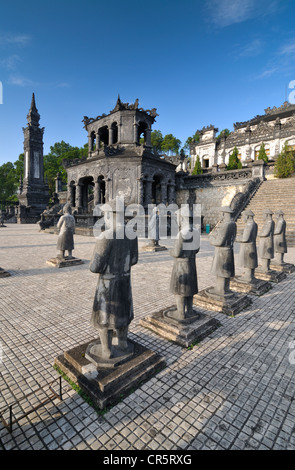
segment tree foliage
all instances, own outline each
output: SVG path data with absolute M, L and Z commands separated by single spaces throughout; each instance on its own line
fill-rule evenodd
M 82 148 L 72 146 L 68 143 L 62 141 L 56 143 L 50 147 L 50 152 L 44 156 L 44 175 L 48 183 L 49 189 L 51 196 L 55 190 L 55 179 L 58 172 L 60 176 L 63 183 L 66 183 L 67 179 L 67 174 L 65 169 L 63 165 L 63 160 L 67 160 L 80 159 L 88 154 L 88 144 L 85 144 Z
M 217 137 L 217 140 L 219 140 L 223 134 L 226 136 L 226 137 L 230 135 L 230 133 L 231 133 L 229 129 L 226 128 L 222 130 Z
M 274 175 L 279 178 L 286 178 L 290 176 L 295 170 L 295 156 L 294 151 L 292 151 L 287 143 L 286 142 L 275 163 L 274 170 Z
M 199 142 L 200 138 L 198 131 L 197 130 L 193 136 L 189 136 L 185 142 L 184 147 L 183 145 L 184 150 L 189 152 L 191 143 L 195 142 Z
M 196 175 L 204 173 L 203 172 L 203 171 L 200 160 L 200 159 L 198 154 L 197 156 L 194 168 L 192 172 L 192 175 Z
M 16 192 L 17 192 L 18 184 L 14 165 L 10 161 L 0 166 L 0 200 L 10 202 L 12 203 L 17 201 Z
M 229 162 L 226 169 L 229 170 L 241 169 L 242 168 L 242 164 L 238 157 L 238 152 L 239 154 L 237 147 L 235 146 L 232 153 L 229 158 Z
M 266 153 L 265 146 L 265 145 L 263 142 L 262 144 L 259 151 L 258 158 L 259 160 L 263 160 L 266 164 L 268 161 L 268 157 Z
M 171 134 L 167 134 L 164 138 L 162 144 L 161 149 L 168 154 L 178 154 L 181 143 L 181 141 Z

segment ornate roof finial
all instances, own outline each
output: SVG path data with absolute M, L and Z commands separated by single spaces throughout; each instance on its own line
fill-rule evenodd
M 31 106 L 29 112 L 27 116 L 28 123 L 31 125 L 39 125 L 39 122 L 40 116 L 37 109 L 35 99 L 35 95 L 33 92 L 32 97 Z
M 32 95 L 31 108 L 29 109 L 34 110 L 32 109 L 37 110 L 35 100 L 35 96 L 34 91 Z

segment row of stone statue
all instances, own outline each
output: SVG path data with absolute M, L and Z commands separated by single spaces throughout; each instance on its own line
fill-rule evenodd
M 111 356 L 111 332 L 114 328 L 121 348 L 127 342 L 127 328 L 133 317 L 133 310 L 130 275 L 131 266 L 137 262 L 138 256 L 137 240 L 117 239 L 115 232 L 120 228 L 116 219 L 117 206 L 110 202 L 109 206 L 113 214 L 106 214 L 105 219 L 107 226 L 107 231 L 102 233 L 96 243 L 93 258 L 90 264 L 90 271 L 100 274 L 93 307 L 92 324 L 98 330 L 103 348 L 103 356 Z M 230 283 L 235 276 L 234 247 L 235 241 L 240 243 L 239 264 L 244 270 L 243 276 L 239 277 L 239 282 L 256 283 L 255 271 L 258 267 L 258 257 L 256 241 L 258 233 L 257 224 L 254 220 L 254 214 L 251 210 L 247 210 L 243 213 L 245 222 L 244 230 L 241 236 L 237 238 L 237 229 L 236 224 L 232 217 L 233 212 L 230 207 L 221 207 L 222 219 L 209 235 L 209 241 L 215 248 L 211 271 L 216 277 L 216 286 L 206 293 L 222 299 L 231 294 Z M 173 248 L 170 253 L 175 259 L 171 276 L 170 291 L 175 295 L 176 307 L 169 310 L 168 316 L 176 320 L 183 321 L 195 316 L 193 309 L 193 296 L 198 293 L 197 272 L 195 258 L 200 248 L 200 233 L 198 229 L 192 226 L 192 219 L 191 214 L 178 210 L 178 222 L 180 230 Z M 284 265 L 284 255 L 287 251 L 286 234 L 286 222 L 282 211 L 277 211 L 277 220 L 275 224 L 272 218 L 273 212 L 268 209 L 264 211 L 265 223 L 260 234 L 259 254 L 261 259 L 260 271 L 266 273 L 270 271 L 270 263 L 276 253 L 276 265 Z M 65 250 L 69 252 L 68 258 L 72 258 L 72 251 L 74 247 L 73 235 L 75 224 L 74 218 L 71 214 L 70 205 L 65 205 L 64 210 L 64 215 L 60 218 L 58 226 L 59 234 L 57 245 L 60 258 L 64 258 Z
M 235 276 L 234 254 L 233 251 L 234 241 L 240 243 L 240 249 L 238 265 L 245 269 L 240 281 L 253 282 L 255 278 L 255 271 L 258 266 L 258 254 L 261 260 L 261 266 L 258 270 L 264 273 L 271 272 L 270 268 L 271 260 L 276 256 L 274 263 L 278 266 L 283 266 L 284 262 L 284 256 L 287 252 L 286 231 L 286 224 L 283 211 L 278 211 L 276 225 L 272 217 L 274 213 L 269 209 L 265 209 L 264 214 L 265 222 L 259 236 L 260 240 L 258 252 L 256 240 L 258 233 L 258 228 L 257 224 L 254 220 L 254 213 L 249 209 L 244 212 L 245 227 L 241 236 L 236 238 L 236 224 L 232 218 L 232 210 L 228 207 L 224 207 L 220 210 L 223 212 L 223 220 L 217 228 L 210 233 L 209 238 L 210 243 L 215 247 L 215 251 L 212 268 L 212 273 L 216 275 L 218 280 L 217 282 L 220 287 L 220 293 L 224 292 L 228 289 L 230 280 Z M 219 278 L 225 279 L 223 283 Z

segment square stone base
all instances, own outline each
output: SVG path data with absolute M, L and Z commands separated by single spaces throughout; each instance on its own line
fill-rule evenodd
M 267 281 L 261 279 L 257 279 L 255 278 L 250 282 L 246 282 L 242 280 L 241 276 L 238 276 L 230 280 L 230 289 L 236 292 L 238 292 L 260 296 L 264 294 L 269 291 L 272 287 L 271 283 Z
M 147 245 L 143 247 L 141 251 L 156 252 L 162 251 L 166 251 L 167 249 L 167 247 L 158 245 Z
M 179 320 L 174 317 L 173 313 L 176 312 L 176 305 L 169 308 L 155 313 L 141 320 L 140 321 L 140 325 L 153 331 L 166 339 L 174 342 L 184 347 L 189 347 L 192 343 L 199 342 L 214 331 L 220 326 L 220 322 L 216 319 L 210 317 L 194 309 L 194 315 L 191 317 L 184 320 Z
M 257 279 L 261 279 L 267 281 L 275 283 L 278 283 L 285 279 L 287 277 L 286 273 L 285 273 L 281 271 L 270 270 L 267 272 L 262 271 L 259 267 L 255 271 L 255 276 Z
M 270 264 L 270 269 L 273 270 L 288 273 L 288 274 L 294 272 L 295 270 L 295 265 L 290 263 L 277 264 L 273 263 L 275 264 Z
M 11 274 L 3 269 L 1 267 L 0 270 L 0 278 L 8 277 L 12 275 Z
M 223 313 L 229 316 L 233 316 L 237 314 L 249 306 L 252 302 L 250 298 L 246 295 L 240 293 L 232 292 L 233 293 L 224 297 L 219 296 L 214 293 L 214 287 L 209 288 L 204 290 L 195 295 L 193 301 L 195 305 L 207 310 L 215 311 Z
M 80 259 L 76 258 L 67 258 L 69 257 L 61 258 L 57 257 L 55 258 L 49 259 L 46 263 L 51 266 L 58 268 L 69 267 L 76 265 L 84 264 L 82 263 L 84 262 Z
M 133 347 L 133 352 L 130 357 L 115 367 L 105 368 L 97 368 L 86 356 L 87 348 L 98 341 L 96 339 L 76 347 L 55 358 L 54 364 L 73 382 L 82 389 L 99 409 L 103 409 L 107 406 L 114 404 L 119 400 L 121 396 L 140 386 L 142 382 L 152 377 L 165 366 L 165 361 L 161 356 L 154 352 L 133 341 L 128 340 L 129 344 Z

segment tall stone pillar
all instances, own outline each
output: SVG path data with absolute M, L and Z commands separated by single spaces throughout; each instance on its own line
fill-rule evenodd
M 149 128 L 147 128 L 145 132 L 146 132 L 146 140 L 145 144 L 147 147 L 151 147 L 151 129 Z
M 134 142 L 135 144 L 139 144 L 138 128 L 138 124 L 136 122 L 134 125 Z
M 89 135 L 88 136 L 88 148 L 89 152 L 93 151 L 93 138 L 91 134 Z
M 113 145 L 114 137 L 114 130 L 111 126 L 109 129 L 109 145 Z
M 100 135 L 99 130 L 96 135 L 96 150 L 100 151 L 99 150 L 100 146 Z
M 166 204 L 167 202 L 167 183 L 162 182 L 161 185 L 161 202 L 162 204 Z
M 144 204 L 144 188 L 144 182 L 140 177 L 138 180 L 138 205 L 139 203 L 142 207 Z
M 147 204 L 152 204 L 152 186 L 153 180 L 149 179 L 148 179 L 146 180 L 145 181 L 145 191 L 144 206 L 146 207 L 149 205 Z
M 175 203 L 175 184 L 171 183 L 173 184 L 169 184 L 168 189 L 168 204 L 172 204 Z
M 83 186 L 81 184 L 77 184 L 76 187 L 76 206 L 78 210 L 82 210 L 83 206 L 83 192 L 82 194 Z
M 94 191 L 94 205 L 101 204 L 101 183 L 99 180 L 95 182 Z

